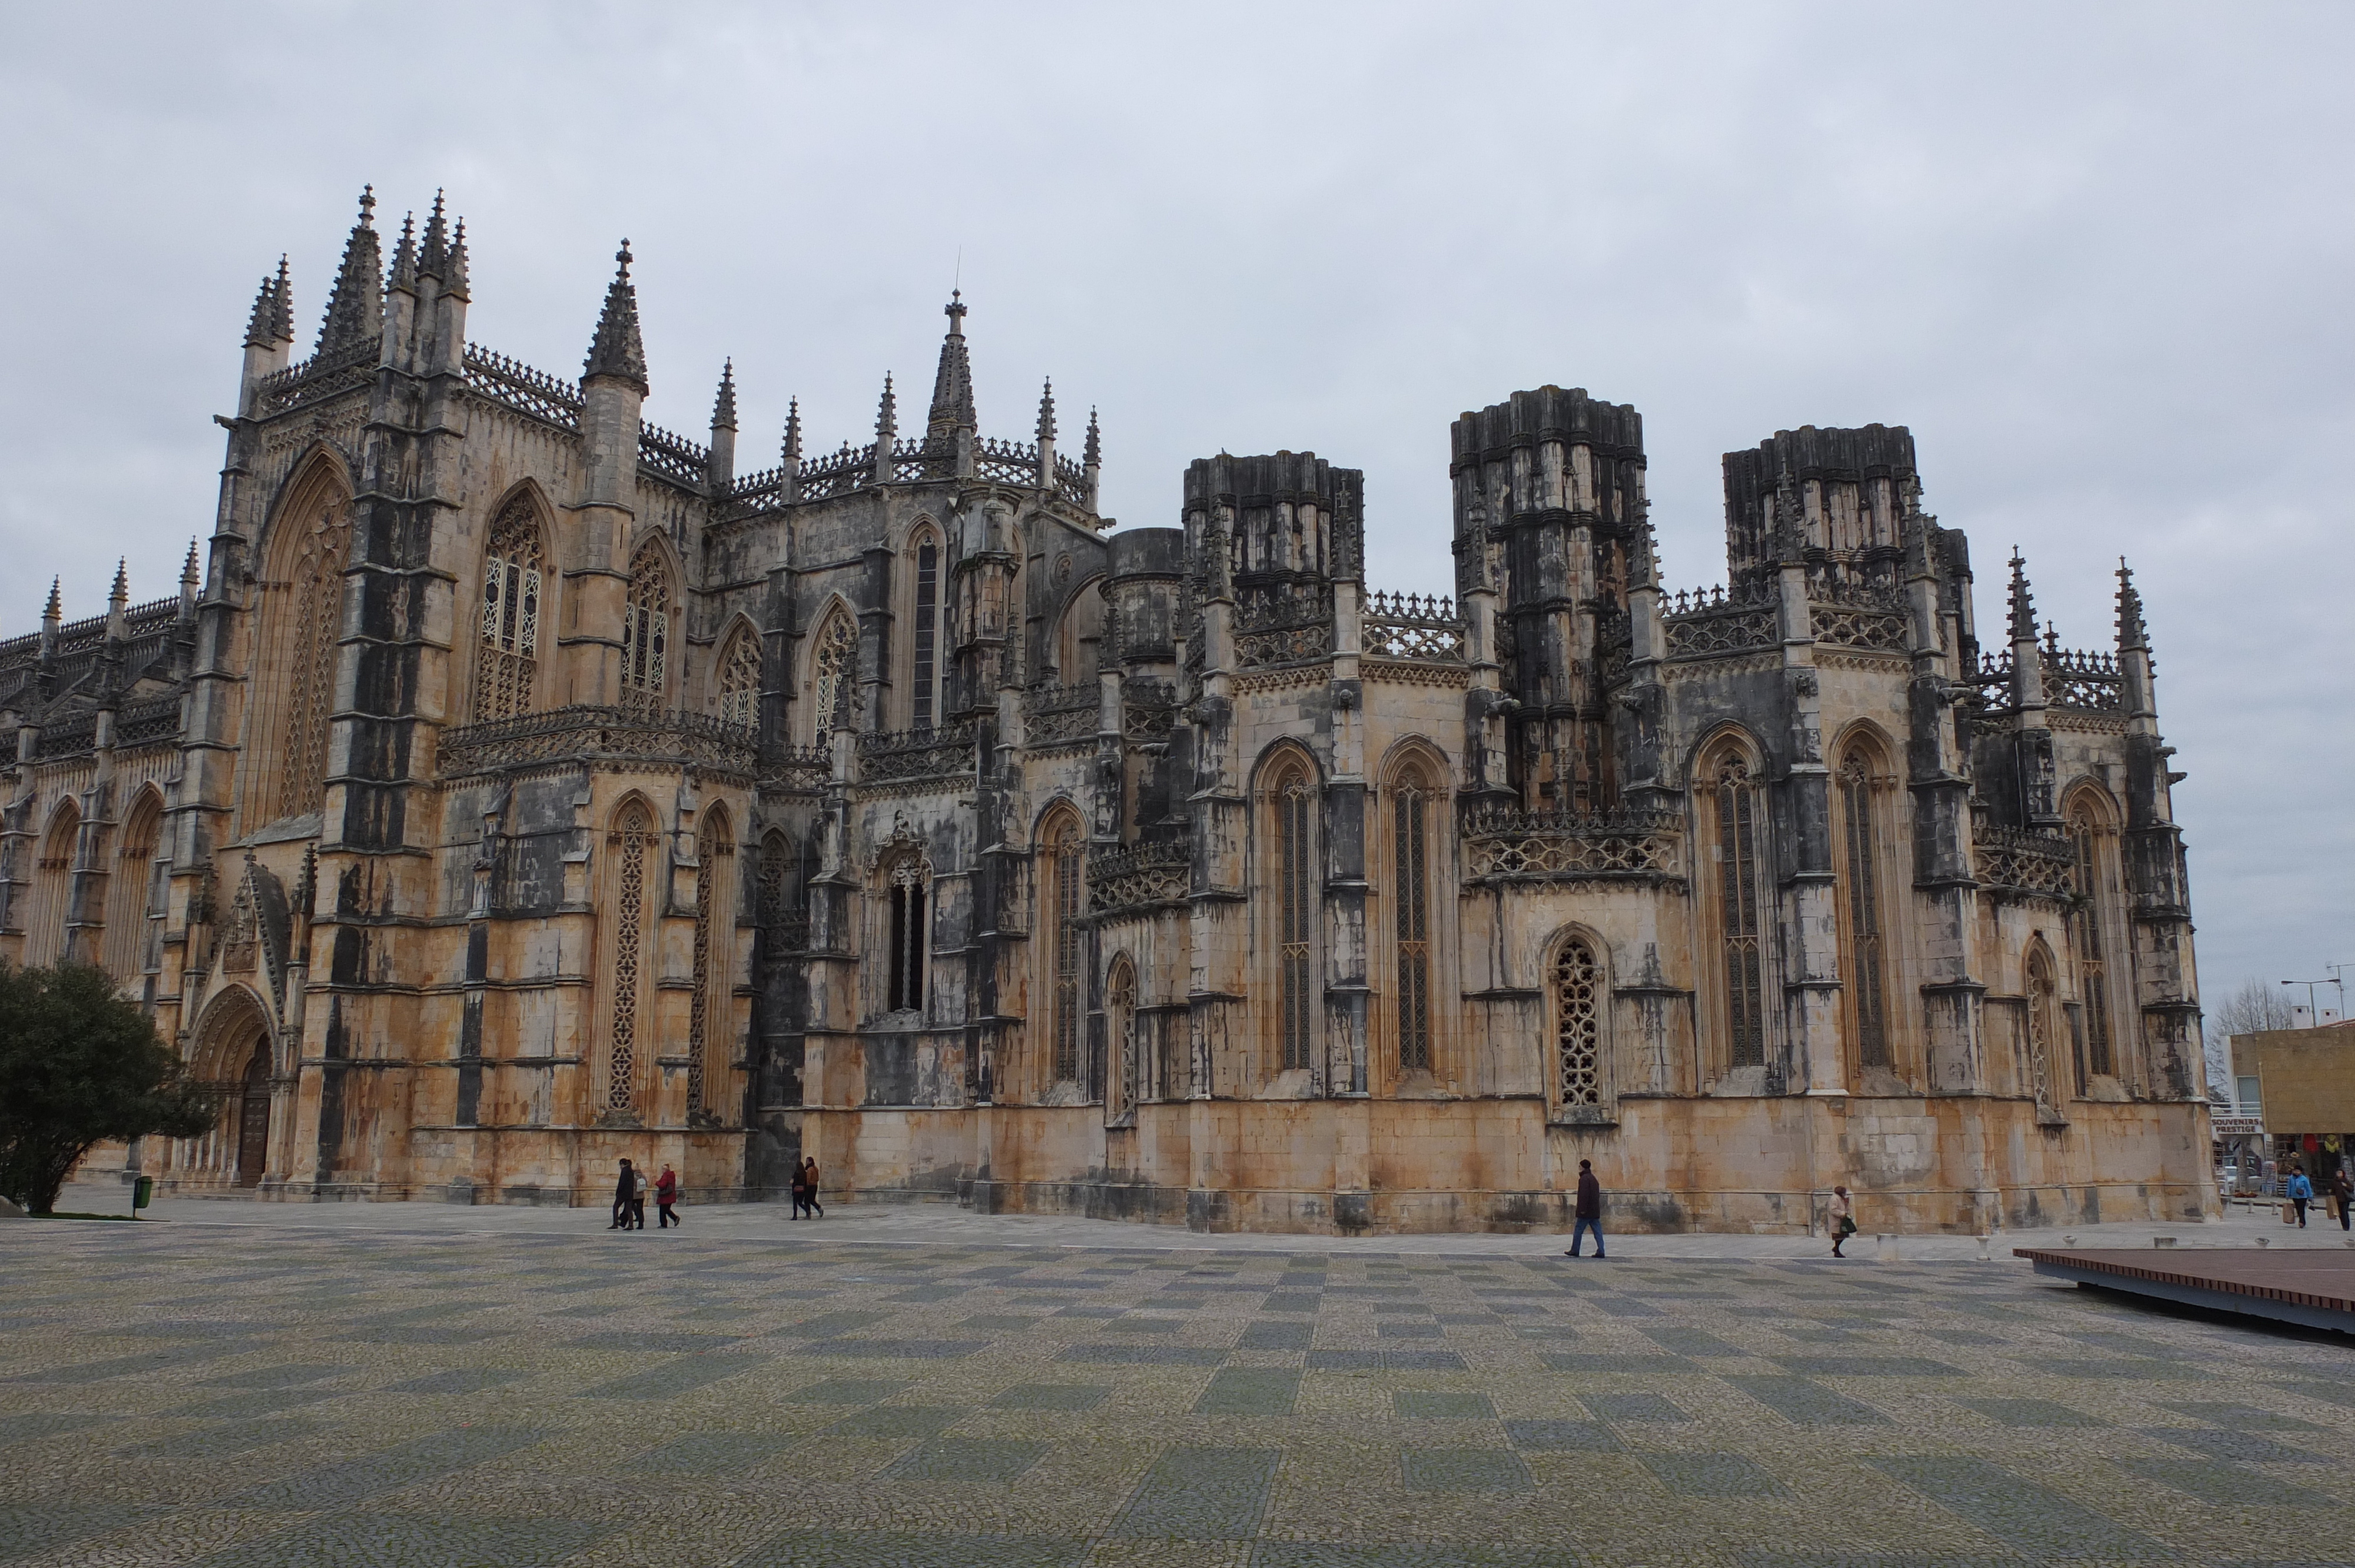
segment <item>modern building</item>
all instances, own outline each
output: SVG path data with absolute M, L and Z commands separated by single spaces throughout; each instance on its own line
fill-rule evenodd
M 287 1195 L 597 1201 L 621 1155 L 669 1160 L 705 1194 L 768 1195 L 809 1154 L 835 1191 L 1229 1227 L 1348 1231 L 1565 1226 L 1578 1160 L 1595 1160 L 1622 1227 L 1805 1230 L 1835 1181 L 1859 1191 L 1868 1227 L 2200 1215 L 2213 1205 L 2188 891 L 2141 604 L 2121 568 L 2115 644 L 2067 651 L 2036 618 L 2023 560 L 2009 561 L 2003 626 L 1983 644 L 1965 536 L 1923 512 L 1913 437 L 1901 427 L 1786 430 L 1725 458 L 1726 582 L 1672 592 L 1655 545 L 1636 410 L 1547 386 L 1454 421 L 1453 598 L 1369 585 L 1361 475 L 1304 451 L 1203 458 L 1183 474 L 1169 526 L 1116 526 L 1098 513 L 1099 429 L 1066 457 L 1050 388 L 1020 440 L 984 433 L 962 302 L 953 299 L 929 404 L 904 424 L 887 378 L 870 433 L 819 452 L 793 412 L 773 467 L 741 466 L 731 372 L 700 441 L 654 427 L 626 247 L 576 385 L 474 344 L 464 225 L 404 223 L 387 266 L 365 197 L 310 355 L 299 362 L 283 267 L 255 300 L 213 531 L 171 597 L 134 607 L 120 577 L 107 613 L 0 643 L 0 735 L 16 758 L 0 838 L 0 951 L 107 964 L 223 1098 L 216 1134 L 137 1156 L 167 1181 L 246 1183 Z

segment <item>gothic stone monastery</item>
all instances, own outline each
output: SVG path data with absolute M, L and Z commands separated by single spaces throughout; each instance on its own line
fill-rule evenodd
M 104 964 L 221 1098 L 215 1133 L 129 1154 L 164 1181 L 303 1196 L 599 1202 L 619 1156 L 675 1161 L 693 1195 L 768 1197 L 808 1152 L 836 1192 L 1232 1228 L 1355 1232 L 1566 1226 L 1578 1160 L 1595 1160 L 1621 1228 L 1803 1230 L 1835 1180 L 1862 1190 L 1869 1228 L 2198 1215 L 2211 1203 L 2188 891 L 2141 608 L 2120 570 L 2115 649 L 2075 652 L 2040 630 L 2017 557 L 2000 640 L 1982 643 L 1965 536 L 1925 514 L 1907 429 L 1800 428 L 1724 458 L 1727 583 L 1699 594 L 1662 586 L 1636 410 L 1547 386 L 1454 422 L 1454 599 L 1369 589 L 1360 474 L 1305 452 L 1201 459 L 1184 473 L 1178 527 L 1114 527 L 1098 514 L 1099 430 L 1064 456 L 1050 389 L 1028 441 L 982 433 L 961 302 L 952 302 L 929 408 L 904 428 L 887 379 L 871 440 L 811 455 L 795 408 L 776 466 L 740 472 L 734 383 L 723 373 L 706 444 L 643 422 L 648 382 L 625 247 L 577 386 L 471 343 L 464 226 L 404 223 L 387 267 L 365 196 L 310 357 L 299 362 L 283 264 L 255 301 L 213 533 L 172 596 L 133 606 L 119 575 L 106 614 L 0 642 L 0 957 Z

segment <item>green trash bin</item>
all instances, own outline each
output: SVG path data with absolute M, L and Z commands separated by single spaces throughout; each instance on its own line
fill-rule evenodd
M 137 1216 L 138 1211 L 149 1205 L 152 1200 L 155 1184 L 155 1178 L 144 1174 L 135 1178 L 133 1190 L 133 1218 Z

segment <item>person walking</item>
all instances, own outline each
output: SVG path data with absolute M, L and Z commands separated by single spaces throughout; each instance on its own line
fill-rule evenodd
M 671 1165 L 666 1162 L 655 1184 L 658 1213 L 658 1228 L 666 1228 L 682 1223 L 676 1212 L 677 1194 L 677 1179 Z
M 1581 1160 L 1574 1207 L 1573 1244 L 1565 1255 L 1573 1258 L 1580 1257 L 1583 1238 L 1591 1230 L 1595 1243 L 1594 1257 L 1599 1260 L 1605 1257 L 1604 1236 L 1600 1227 L 1601 1200 L 1599 1181 L 1593 1172 L 1591 1160 Z
M 794 1162 L 790 1171 L 790 1191 L 792 1202 L 792 1219 L 797 1221 L 803 1218 L 808 1204 L 808 1190 L 805 1167 L 799 1162 Z
M 805 1159 L 803 1169 L 805 1200 L 813 1218 L 823 1218 L 823 1206 L 819 1200 L 820 1176 L 817 1163 L 813 1157 Z
M 2347 1162 L 2342 1159 L 2330 1179 L 2329 1189 L 2343 1232 L 2355 1227 L 2350 1224 L 2350 1208 L 2355 1208 L 2355 1175 L 2350 1175 Z
M 645 1228 L 646 1200 L 650 1185 L 649 1179 L 641 1168 L 633 1171 L 634 1182 L 631 1202 L 632 1228 L 641 1231 Z
M 1835 1185 L 1827 1215 L 1834 1235 L 1832 1253 L 1833 1257 L 1845 1257 L 1842 1249 L 1845 1242 L 1858 1229 L 1853 1214 L 1853 1201 L 1845 1186 Z
M 636 1192 L 636 1181 L 631 1160 L 624 1158 L 620 1162 L 618 1181 L 613 1199 L 612 1220 L 608 1230 L 628 1228 L 630 1207 Z
M 2295 1210 L 2298 1228 L 2307 1228 L 2308 1206 L 2314 1195 L 2312 1183 L 2299 1166 L 2292 1164 L 2286 1192 Z

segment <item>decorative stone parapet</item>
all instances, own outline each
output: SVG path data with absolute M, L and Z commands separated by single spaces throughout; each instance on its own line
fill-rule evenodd
M 757 730 L 693 712 L 639 712 L 619 707 L 584 704 L 445 730 L 440 745 L 440 773 L 446 779 L 566 759 L 646 764 L 661 767 L 692 766 L 715 774 L 750 779 L 758 768 Z
M 1647 811 L 1580 812 L 1530 812 L 1501 808 L 1477 811 L 1465 822 L 1463 858 L 1467 880 L 1562 882 L 1627 879 L 1680 883 L 1682 820 L 1673 812 Z

